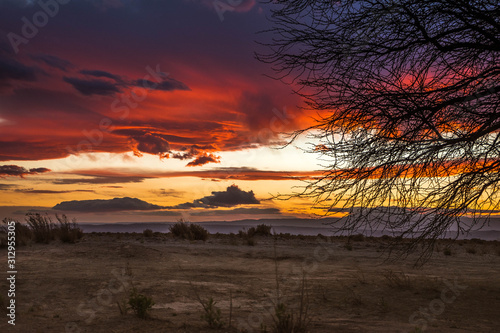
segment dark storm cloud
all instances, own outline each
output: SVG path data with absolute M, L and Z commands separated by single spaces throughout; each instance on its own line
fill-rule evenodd
M 150 133 L 144 133 L 146 134 L 131 136 L 137 143 L 136 150 L 136 155 L 141 155 L 139 154 L 143 152 L 151 154 L 163 156 L 170 151 L 170 145 L 168 141 L 161 136 Z
M 206 150 L 210 151 L 217 150 L 215 146 L 210 144 L 206 145 L 199 145 L 195 144 L 190 147 L 182 147 L 178 153 L 172 153 L 169 157 L 181 160 L 194 159 L 185 166 L 199 166 L 204 165 L 208 163 L 220 163 L 220 157 L 213 154 L 205 152 Z
M 236 209 L 224 210 L 206 210 L 198 212 L 193 212 L 189 214 L 196 216 L 208 216 L 217 215 L 215 216 L 223 215 L 246 214 L 253 215 L 276 214 L 282 214 L 278 208 L 234 208 Z
M 66 72 L 67 71 L 71 68 L 75 67 L 74 66 L 71 62 L 60 58 L 56 56 L 45 54 L 40 54 L 36 55 L 32 55 L 31 58 L 36 61 L 39 62 L 43 63 L 49 66 Z
M 118 82 L 122 81 L 121 77 L 117 75 L 110 73 L 106 71 L 98 70 L 81 70 L 80 73 L 82 74 L 91 76 L 96 77 L 103 77 L 107 78 L 112 79 Z
M 210 153 L 204 153 L 202 154 L 197 156 L 193 161 L 189 162 L 186 166 L 199 166 L 204 165 L 208 163 L 220 163 L 220 157 Z
M 118 211 L 139 210 L 143 211 L 148 210 L 155 210 L 163 208 L 157 205 L 151 204 L 136 198 L 124 197 L 122 198 L 115 198 L 107 200 L 98 199 L 94 200 L 83 200 L 65 201 L 56 205 L 51 209 L 64 211 L 93 212 L 107 212 Z
M 19 45 L 19 53 L 9 67 L 7 84 L 15 77 L 30 80 L 40 77 L 37 82 L 26 84 L 0 97 L 2 118 L 17 123 L 20 129 L 10 140 L 11 144 L 0 144 L 0 160 L 26 160 L 59 158 L 71 155 L 83 138 L 82 131 L 96 128 L 105 114 L 115 119 L 118 115 L 109 113 L 111 104 L 105 99 L 83 98 L 87 96 L 112 96 L 144 85 L 141 79 L 158 92 L 139 106 L 133 116 L 126 120 L 132 127 L 139 123 L 161 129 L 150 133 L 160 138 L 154 144 L 149 137 L 121 137 L 115 132 L 105 136 L 104 143 L 93 147 L 94 152 L 122 153 L 130 151 L 132 147 L 166 154 L 167 142 L 174 153 L 179 153 L 179 147 L 194 144 L 204 145 L 214 143 L 222 150 L 238 150 L 250 146 L 248 124 L 259 130 L 261 116 L 246 116 L 256 108 L 251 105 L 251 93 L 243 98 L 240 105 L 243 111 L 238 110 L 238 94 L 244 90 L 257 90 L 256 95 L 261 101 L 255 104 L 265 106 L 270 103 L 257 91 L 264 91 L 277 106 L 296 103 L 281 84 L 268 84 L 261 75 L 266 67 L 253 58 L 255 32 L 269 27 L 264 12 L 251 9 L 250 0 L 246 0 L 233 11 L 226 11 L 224 25 L 220 21 L 211 0 L 182 1 L 88 0 L 69 2 L 60 7 L 60 13 L 25 45 Z M 0 21 L 3 29 L 21 35 L 21 16 L 32 17 L 26 10 L 35 12 L 41 9 L 37 1 L 13 1 L 0 1 Z M 13 47 L 4 35 L 0 34 L 0 47 L 7 58 L 13 55 Z M 195 159 L 190 165 L 216 161 L 215 157 L 197 156 L 189 156 L 185 163 Z M 185 116 L 168 116 L 169 110 L 176 111 L 185 107 Z M 50 72 L 50 76 L 39 75 L 37 65 Z M 50 130 L 50 137 L 40 123 L 40 118 Z M 118 130 L 121 121 L 112 119 Z M 94 6 L 96 2 L 115 5 Z M 181 93 L 170 100 L 168 94 Z M 193 100 L 186 96 L 191 88 Z M 199 149 L 201 154 L 215 151 Z M 155 75 L 146 69 L 154 68 Z M 227 94 L 218 95 L 227 88 Z M 25 133 L 30 133 L 31 137 L 27 139 Z
M 181 212 L 168 210 L 169 211 L 155 211 L 140 213 L 140 215 L 145 215 L 162 216 L 182 216 L 182 214 Z
M 132 176 L 92 176 L 92 178 L 67 178 L 51 180 L 53 184 L 61 185 L 76 184 L 110 184 L 131 183 L 137 183 L 141 182 L 146 179 L 150 178 L 152 177 Z
M 185 143 L 194 141 L 194 139 L 166 134 L 157 133 L 161 129 L 151 129 L 147 130 L 143 129 L 119 129 L 112 132 L 115 134 L 127 136 L 135 142 L 134 152 L 137 156 L 141 156 L 144 153 L 158 155 L 163 158 L 172 158 L 181 160 L 194 159 L 186 165 L 189 166 L 200 166 L 209 163 L 219 163 L 220 157 L 204 151 L 205 150 L 211 151 L 217 148 L 213 145 L 209 144 L 203 145 L 194 144 L 190 146 L 184 146 L 180 148 L 180 151 L 175 152 L 172 150 L 170 142 Z
M 16 176 L 23 177 L 27 175 L 33 175 L 49 172 L 52 170 L 45 168 L 37 168 L 27 169 L 23 167 L 15 165 L 3 165 L 1 166 L 0 167 L 0 177 L 5 176 Z
M 195 158 L 197 155 L 202 154 L 203 151 L 213 151 L 218 149 L 215 146 L 210 144 L 206 145 L 200 145 L 194 144 L 189 147 L 185 146 L 185 147 L 180 148 L 180 152 L 176 153 L 173 153 L 170 157 L 181 160 Z
M 131 85 L 148 88 L 155 90 L 167 91 L 182 90 L 188 91 L 191 90 L 185 83 L 179 81 L 172 78 L 165 78 L 158 82 L 154 82 L 147 80 L 141 80 L 143 79 L 133 81 Z
M 71 77 L 64 77 L 63 80 L 71 85 L 77 90 L 84 95 L 112 95 L 121 91 L 116 84 L 107 81 L 95 79 L 89 80 L 82 79 Z
M 0 80 L 13 80 L 32 81 L 36 81 L 36 69 L 32 67 L 27 66 L 13 59 L 8 59 L 0 56 Z
M 197 199 L 192 202 L 183 203 L 173 207 L 168 207 L 170 208 L 187 209 L 200 207 L 204 208 L 223 207 L 230 207 L 243 204 L 260 204 L 260 201 L 255 198 L 253 191 L 246 191 L 242 190 L 236 185 L 232 185 L 227 187 L 226 191 L 213 191 L 211 196 L 206 196 L 200 199 Z
M 206 206 L 224 206 L 229 207 L 241 204 L 258 204 L 261 202 L 255 198 L 253 191 L 246 191 L 242 190 L 236 185 L 232 185 L 227 187 L 226 191 L 213 191 L 211 195 L 195 201 L 208 205 Z
M 141 87 L 148 89 L 161 91 L 190 90 L 190 88 L 184 83 L 172 78 L 162 78 L 160 82 L 154 82 L 147 80 L 137 79 L 130 82 L 125 80 L 121 76 L 102 70 L 80 70 L 79 73 L 88 76 L 94 77 L 99 79 L 92 79 L 71 77 L 64 77 L 64 81 L 70 84 L 81 93 L 84 95 L 111 95 L 120 92 L 122 88 Z M 102 78 L 113 80 L 114 82 L 101 79 Z
M 154 178 L 193 177 L 216 180 L 244 180 L 248 181 L 269 180 L 313 180 L 324 176 L 324 171 L 272 171 L 246 167 L 222 167 L 205 170 L 196 170 L 157 172 L 152 173 L 134 172 L 129 171 L 125 173 L 121 170 L 83 170 L 72 173 L 75 176 L 93 177 L 91 178 L 67 179 L 53 179 L 52 183 L 60 184 L 89 183 L 94 184 L 139 182 L 145 179 Z
M 170 142 L 187 144 L 195 142 L 194 138 L 161 133 L 169 129 L 169 125 L 167 123 L 164 128 L 163 124 L 157 124 L 160 126 L 157 128 L 152 128 L 152 127 L 144 129 L 126 128 L 128 129 L 114 129 L 113 134 L 126 136 L 134 139 L 138 137 L 137 141 L 141 141 L 141 137 L 148 135 L 152 135 L 163 140 Z M 141 123 L 135 126 L 142 127 Z M 184 126 L 184 124 L 180 124 L 177 126 Z M 193 129 L 194 132 L 197 129 Z

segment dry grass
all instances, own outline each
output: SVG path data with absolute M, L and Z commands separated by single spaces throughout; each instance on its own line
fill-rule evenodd
M 383 275 L 388 285 L 394 288 L 403 289 L 412 289 L 412 282 L 409 276 L 407 275 L 403 272 L 395 272 L 392 270 L 387 270 Z

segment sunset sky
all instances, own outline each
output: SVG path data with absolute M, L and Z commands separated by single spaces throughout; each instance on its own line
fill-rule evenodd
M 236 1 L 188 0 L 156 1 L 112 0 L 43 1 L 13 1 L 0 1 L 0 206 L 1 215 L 20 219 L 29 211 L 63 212 L 81 222 L 152 221 L 174 221 L 182 217 L 192 221 L 262 218 L 303 217 L 313 213 L 309 202 L 269 200 L 272 195 L 291 192 L 303 180 L 317 175 L 321 168 L 315 155 L 304 153 L 301 148 L 307 148 L 307 138 L 301 138 L 292 146 L 276 150 L 286 141 L 282 134 L 311 124 L 314 113 L 300 110 L 301 100 L 292 93 L 292 87 L 265 76 L 271 74 L 270 66 L 254 60 L 254 52 L 260 50 L 256 40 L 263 41 L 266 37 L 255 33 L 270 27 L 268 21 L 269 8 L 251 0 L 245 0 L 235 6 Z

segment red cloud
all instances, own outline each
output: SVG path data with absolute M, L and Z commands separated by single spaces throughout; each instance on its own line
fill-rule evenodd
M 259 170 L 254 168 L 240 167 L 232 168 L 228 167 L 216 168 L 210 170 L 190 171 L 165 172 L 149 173 L 146 174 L 142 173 L 127 172 L 123 170 L 82 170 L 67 173 L 77 176 L 94 177 L 92 178 L 77 178 L 73 179 L 64 177 L 64 184 L 77 183 L 88 183 L 92 184 L 140 182 L 145 179 L 154 178 L 187 177 L 197 177 L 207 179 L 219 179 L 226 180 L 230 179 L 259 181 L 260 180 L 302 180 L 313 179 L 324 175 L 324 171 L 273 171 Z M 54 183 L 61 184 L 63 181 L 54 179 Z
M 290 94 L 290 88 L 260 75 L 268 67 L 250 60 L 253 50 L 249 50 L 247 41 L 237 35 L 245 36 L 256 27 L 239 26 L 238 34 L 218 35 L 221 29 L 215 24 L 207 25 L 207 32 L 201 35 L 198 28 L 187 22 L 185 28 L 195 40 L 181 38 L 174 32 L 164 35 L 171 41 L 170 45 L 180 45 L 173 50 L 148 38 L 138 38 L 131 42 L 125 33 L 119 35 L 111 51 L 104 54 L 98 51 L 111 46 L 102 44 L 100 39 L 88 34 L 88 40 L 80 41 L 67 37 L 72 26 L 53 30 L 53 37 L 61 41 L 45 50 L 36 50 L 33 56 L 16 57 L 5 55 L 5 63 L 25 74 L 9 77 L 8 92 L 0 91 L 0 102 L 2 106 L 0 145 L 0 161 L 56 159 L 78 154 L 95 152 L 153 154 L 163 157 L 185 158 L 190 166 L 220 162 L 216 152 L 238 150 L 276 143 L 277 134 L 305 126 L 304 119 L 293 106 L 300 104 L 299 98 Z M 256 0 L 230 1 L 220 0 L 234 8 L 228 15 L 250 11 L 247 15 L 257 15 L 255 10 L 249 11 L 256 6 Z M 109 24 L 110 29 L 131 29 L 125 16 L 118 13 Z M 75 20 L 84 22 L 93 16 L 93 8 L 86 8 Z M 228 47 L 209 48 L 222 37 L 226 38 Z M 149 29 L 132 28 L 140 36 L 150 37 Z M 213 23 L 217 18 L 204 12 L 200 19 Z M 171 21 L 162 19 L 156 23 L 165 28 L 176 24 Z M 154 6 L 167 8 L 169 2 L 155 2 Z M 192 14 L 191 7 L 187 5 L 181 8 L 185 14 Z M 163 59 L 161 64 L 150 63 L 151 59 Z M 213 1 L 200 0 L 213 9 Z M 70 52 L 77 44 L 81 52 Z M 138 49 L 149 49 L 151 53 L 137 52 Z M 282 111 L 286 105 L 288 109 L 286 114 Z M 171 78 L 166 72 L 174 71 Z M 197 153 L 191 152 L 193 146 Z

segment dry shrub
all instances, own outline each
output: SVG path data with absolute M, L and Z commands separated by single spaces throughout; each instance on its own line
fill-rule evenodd
M 51 219 L 47 214 L 43 215 L 39 213 L 27 213 L 26 221 L 33 234 L 35 242 L 40 243 L 48 243 L 55 239 L 55 226 Z
M 181 219 L 176 223 L 168 228 L 174 237 L 179 238 L 191 240 L 201 240 L 205 241 L 208 238 L 209 234 L 207 230 L 201 226 L 196 224 L 188 223 Z
M 407 275 L 403 272 L 395 272 L 391 270 L 388 270 L 384 275 L 390 287 L 396 287 L 402 289 L 410 289 L 412 288 L 412 284 L 409 276 Z
M 149 318 L 149 311 L 155 303 L 151 297 L 138 293 L 135 287 L 131 292 L 128 303 L 130 307 L 139 318 L 144 319 Z
M 31 230 L 28 226 L 23 224 L 19 222 L 16 222 L 15 226 L 16 230 L 16 246 L 23 246 L 28 244 L 33 238 L 33 234 Z
M 68 219 L 66 215 L 58 216 L 56 213 L 56 219 L 58 220 L 59 224 L 55 229 L 56 234 L 61 241 L 65 243 L 74 243 L 83 237 L 83 232 L 78 226 L 74 217 L 71 221 L 71 223 Z
M 153 231 L 150 229 L 145 229 L 143 232 L 143 236 L 147 238 L 151 238 L 153 235 Z

